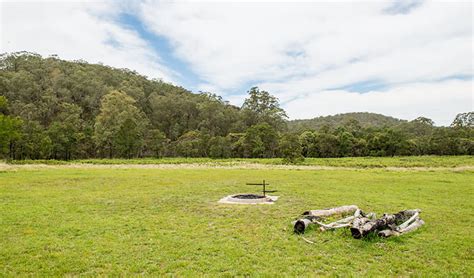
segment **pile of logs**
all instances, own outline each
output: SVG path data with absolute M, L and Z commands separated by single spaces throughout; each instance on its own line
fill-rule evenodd
M 404 210 L 394 214 L 385 214 L 380 218 L 376 218 L 376 213 L 365 213 L 353 204 L 349 206 L 343 206 L 329 209 L 319 210 L 312 210 L 304 212 L 301 218 L 294 222 L 294 229 L 295 233 L 304 233 L 307 228 L 311 225 L 318 225 L 320 230 L 323 231 L 348 227 L 353 237 L 357 239 L 363 238 L 372 233 L 382 237 L 398 236 L 415 230 L 425 223 L 419 217 L 421 210 L 418 209 Z M 326 218 L 337 216 L 343 217 L 341 219 L 328 223 L 324 222 Z

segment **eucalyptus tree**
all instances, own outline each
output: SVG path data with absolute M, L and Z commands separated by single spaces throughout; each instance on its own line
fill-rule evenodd
M 273 127 L 274 129 L 279 130 L 284 130 L 286 127 L 286 121 L 288 117 L 285 111 L 280 106 L 278 99 L 266 91 L 261 90 L 257 87 L 252 87 L 248 92 L 248 98 L 244 102 L 242 106 L 242 111 L 244 120 L 248 127 L 258 124 L 262 123 L 266 123 Z
M 136 101 L 131 97 L 119 91 L 115 90 L 104 96 L 101 103 L 100 112 L 96 118 L 94 135 L 97 147 L 102 154 L 106 154 L 110 157 L 117 155 L 126 157 L 130 157 L 139 155 L 144 141 L 146 129 L 148 125 L 148 121 L 144 114 L 139 108 L 135 106 Z

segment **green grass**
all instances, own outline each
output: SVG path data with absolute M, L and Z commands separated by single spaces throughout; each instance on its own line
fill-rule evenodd
M 341 158 L 306 158 L 300 165 L 322 166 L 341 167 L 376 168 L 387 167 L 447 167 L 474 166 L 474 156 L 405 156 L 403 157 L 359 157 L 355 158 L 351 157 Z M 87 159 L 67 161 L 51 160 L 15 160 L 7 162 L 13 164 L 43 164 L 58 165 L 75 163 L 94 164 L 202 164 L 225 165 L 232 165 L 246 163 L 252 163 L 276 165 L 284 164 L 281 158 L 265 159 L 223 159 L 201 158 L 143 158 L 141 159 Z
M 473 255 L 474 237 L 471 229 L 474 221 L 474 171 L 390 171 L 374 169 L 318 171 L 294 170 L 190 169 L 21 169 L 0 172 L 0 276 L 37 275 L 88 275 L 173 274 L 179 276 L 194 276 L 204 274 L 211 276 L 246 276 L 319 275 L 422 276 L 474 276 Z M 304 236 L 316 244 L 308 244 L 292 232 L 291 222 L 304 210 L 331 207 L 346 204 L 356 204 L 364 210 L 382 213 L 420 207 L 426 225 L 417 231 L 398 238 L 362 240 L 352 239 L 348 231 L 325 232 L 311 231 Z M 222 205 L 215 202 L 230 193 L 257 191 L 256 187 L 244 184 L 266 179 L 281 197 L 276 204 L 254 206 Z

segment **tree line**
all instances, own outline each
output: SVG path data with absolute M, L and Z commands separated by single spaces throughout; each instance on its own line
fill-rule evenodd
M 22 52 L 1 55 L 0 60 L 0 156 L 9 159 L 56 159 L 101 158 L 166 157 L 171 156 L 229 158 L 233 157 L 256 158 L 284 157 L 293 162 L 308 157 L 381 156 L 408 155 L 461 155 L 474 153 L 473 126 L 473 112 L 460 113 L 449 127 L 436 127 L 432 120 L 422 117 L 410 122 L 401 121 L 395 125 L 371 126 L 350 117 L 342 120 L 340 124 L 318 124 L 318 128 L 301 128 L 297 130 L 289 130 L 287 116 L 276 98 L 269 93 L 256 87 L 251 88 L 246 99 L 241 107 L 231 105 L 215 94 L 205 92 L 193 93 L 183 88 L 155 79 L 151 80 L 133 71 L 78 61 L 64 61 L 55 56 L 44 58 L 37 54 Z

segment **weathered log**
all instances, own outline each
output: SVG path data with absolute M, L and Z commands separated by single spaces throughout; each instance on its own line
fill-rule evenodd
M 306 216 L 322 217 L 326 217 L 334 215 L 339 215 L 352 214 L 358 210 L 358 207 L 355 205 L 347 205 L 349 206 L 344 206 L 327 209 L 321 210 L 312 210 L 306 211 L 302 214 Z
M 344 206 L 329 209 L 319 210 L 312 210 L 304 212 L 303 214 L 306 218 L 301 218 L 294 222 L 294 233 L 302 233 L 312 224 L 319 220 L 323 217 L 326 217 L 334 215 L 343 215 L 353 213 L 359 211 L 358 207 L 354 205 Z
M 336 229 L 350 226 L 350 223 L 357 217 L 355 216 L 360 214 L 358 212 L 361 210 L 357 210 L 355 214 L 352 216 L 347 217 L 333 222 L 331 223 L 326 224 L 318 221 L 313 221 L 317 224 L 320 225 L 320 230 L 323 231 L 334 229 Z
M 402 222 L 405 222 L 410 219 L 420 211 L 418 210 L 404 210 L 406 211 L 401 211 L 395 214 L 384 214 L 383 218 L 377 219 L 372 221 L 366 217 L 358 218 L 353 221 L 351 228 L 351 233 L 354 238 L 359 239 L 367 235 L 372 232 L 379 230 L 384 230 L 388 227 L 390 227 L 390 230 L 396 230 L 394 226 Z
M 423 225 L 424 225 L 424 221 L 420 219 L 416 219 L 416 220 L 405 228 L 396 230 L 388 229 L 378 232 L 378 236 L 384 237 L 397 236 L 408 233 L 417 229 Z
M 309 225 L 313 223 L 310 219 L 304 218 L 296 221 L 294 225 L 294 232 L 297 233 L 304 233 L 304 232 Z
M 350 225 L 349 223 L 345 224 L 331 225 L 327 225 L 323 223 L 319 222 L 316 222 L 316 224 L 320 225 L 320 229 L 321 231 L 325 231 L 335 229 L 347 227 L 351 226 Z
M 420 210 L 412 210 L 413 215 L 407 220 L 396 228 L 400 229 L 403 229 L 407 227 L 408 226 L 419 217 Z
M 362 229 L 366 224 L 371 222 L 371 219 L 370 219 L 366 217 L 361 217 L 354 219 L 354 221 L 353 221 L 350 229 L 351 231 L 352 236 L 355 238 L 361 238 L 362 236 Z
M 386 228 L 389 225 L 395 223 L 397 219 L 397 215 L 384 215 L 382 218 L 371 221 L 370 220 L 359 224 L 358 222 L 358 225 L 353 224 L 351 228 L 351 233 L 354 238 L 359 239 L 366 236 L 367 235 L 371 232 L 382 229 Z
M 399 230 L 400 234 L 408 233 L 409 232 L 413 231 L 417 229 L 426 223 L 421 219 L 417 219 L 411 224 L 407 227 L 403 229 Z
M 307 228 L 312 224 L 316 224 L 320 226 L 320 230 L 323 231 L 346 227 L 350 227 L 351 234 L 354 238 L 359 239 L 366 236 L 372 232 L 377 232 L 378 235 L 383 237 L 396 236 L 415 230 L 424 224 L 423 220 L 419 219 L 419 209 L 401 211 L 395 214 L 384 214 L 381 218 L 377 219 L 375 213 L 370 213 L 366 214 L 359 209 L 354 205 L 321 210 L 312 210 L 304 212 L 305 217 L 293 222 L 295 233 L 304 233 Z M 327 224 L 323 222 L 324 218 L 329 216 L 350 214 L 353 213 L 352 215 Z
M 372 212 L 371 212 L 367 214 L 362 214 L 364 213 L 360 214 L 367 218 L 371 220 L 375 220 L 376 218 L 376 213 Z

